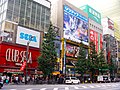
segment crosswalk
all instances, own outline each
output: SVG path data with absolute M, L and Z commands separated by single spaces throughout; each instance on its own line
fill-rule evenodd
M 110 88 L 119 87 L 120 85 L 120 84 L 115 83 L 113 84 L 87 84 L 73 85 L 65 85 L 61 86 L 57 85 L 59 86 L 47 87 L 38 87 L 28 88 L 28 87 L 24 89 L 21 89 L 24 90 L 86 90 L 93 89 L 97 88 L 95 89 L 99 88 Z M 3 88 L 3 90 L 21 90 L 20 88 L 16 88 L 6 89 Z M 104 89 L 106 90 L 108 89 Z

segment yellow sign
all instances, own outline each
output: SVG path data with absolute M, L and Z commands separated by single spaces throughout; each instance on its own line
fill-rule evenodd
M 60 71 L 62 71 L 63 64 L 62 59 L 61 57 L 59 65 Z

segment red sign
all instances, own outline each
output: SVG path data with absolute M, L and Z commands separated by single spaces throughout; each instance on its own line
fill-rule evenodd
M 0 43 L 0 58 L 1 62 L 0 63 L 0 67 L 3 66 L 1 67 L 6 67 L 11 69 L 12 68 L 14 67 L 15 68 L 21 69 L 20 68 L 22 64 L 26 59 L 26 49 L 27 47 L 25 46 L 12 44 L 10 43 L 1 42 L 3 43 Z M 29 47 L 28 58 L 28 63 L 27 61 L 28 65 L 28 68 L 37 68 L 38 66 L 37 59 L 40 54 L 40 50 L 37 48 L 35 48 Z
M 95 45 L 96 50 L 98 53 L 98 33 L 93 30 L 90 30 L 90 41 L 94 43 Z
M 23 71 L 26 66 L 26 61 L 24 61 L 20 69 L 20 71 Z
M 102 49 L 103 45 L 103 39 L 102 41 L 103 37 L 102 39 L 102 34 L 100 34 L 100 49 Z

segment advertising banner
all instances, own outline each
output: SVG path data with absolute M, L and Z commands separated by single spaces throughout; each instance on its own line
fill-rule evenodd
M 112 30 L 114 30 L 114 23 L 109 17 L 108 19 L 108 28 Z
M 26 65 L 26 63 L 28 62 L 24 61 L 20 69 L 20 71 L 23 71 L 25 69 Z
M 19 26 L 18 25 L 17 34 L 16 38 L 17 37 L 16 39 L 16 43 L 19 44 L 23 45 L 27 45 L 27 42 L 30 41 L 29 47 L 30 46 L 34 47 L 39 48 L 40 44 L 40 32 L 36 31 L 26 28 Z
M 88 5 L 85 5 L 79 8 L 81 9 L 85 12 L 88 13 L 88 17 L 95 21 L 96 22 L 100 24 L 101 24 L 101 14 L 97 11 Z
M 79 47 L 77 46 L 72 45 L 68 44 L 66 44 L 66 56 L 72 57 L 76 58 L 74 57 L 78 57 L 79 53 Z
M 63 19 L 64 23 L 63 21 L 64 26 L 63 24 L 64 32 L 64 38 L 69 39 L 67 40 L 71 40 L 77 42 L 81 42 L 82 40 L 83 44 L 88 45 L 88 18 L 87 18 L 84 16 L 75 11 L 68 7 L 69 6 L 64 5 L 64 18 L 63 16 L 64 20 Z
M 98 53 L 98 33 L 93 30 L 90 30 L 90 41 L 94 43 L 95 45 L 96 50 Z
M 0 44 L 0 52 L 1 50 L 0 56 L 1 62 L 0 63 L 0 67 L 1 65 L 7 67 L 5 66 L 10 67 L 16 67 L 20 68 L 25 60 L 26 60 L 26 55 L 27 51 L 26 53 L 26 47 L 19 45 L 12 45 L 7 43 L 4 43 Z M 37 68 L 38 65 L 37 60 L 37 59 L 40 54 L 40 53 L 39 49 L 33 48 L 29 48 L 28 57 L 28 62 L 27 60 L 28 66 L 28 68 Z
M 100 49 L 104 48 L 103 47 L 103 38 L 101 33 L 100 35 Z

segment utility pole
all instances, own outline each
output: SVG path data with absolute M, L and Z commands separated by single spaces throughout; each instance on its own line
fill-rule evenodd
M 27 71 L 28 67 L 28 63 L 27 65 L 28 59 L 29 47 L 30 40 L 29 42 L 28 40 L 27 44 L 26 57 L 26 67 L 25 80 L 25 84 L 27 84 L 27 75 L 28 69 Z

